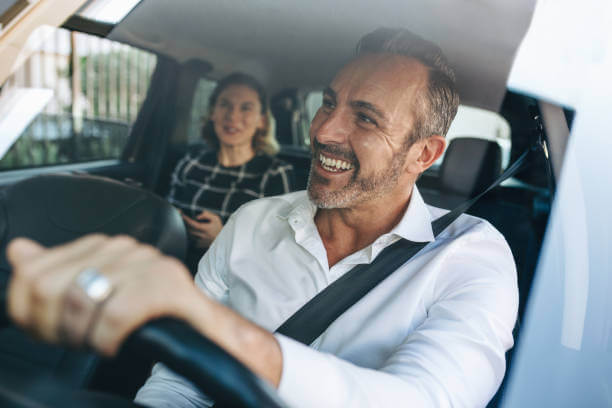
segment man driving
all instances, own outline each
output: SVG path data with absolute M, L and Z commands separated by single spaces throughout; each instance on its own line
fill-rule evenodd
M 505 351 L 513 345 L 512 330 L 517 315 L 518 295 L 514 262 L 506 240 L 487 222 L 464 214 L 435 238 L 430 223 L 446 211 L 425 205 L 414 182 L 442 155 L 446 144 L 444 137 L 456 113 L 459 101 L 452 71 L 438 47 L 403 29 L 379 29 L 361 38 L 355 58 L 343 67 L 324 91 L 323 103 L 311 124 L 312 165 L 307 191 L 256 200 L 243 206 L 229 220 L 200 263 L 194 286 L 185 267 L 179 262 L 129 238 L 92 235 L 50 250 L 24 238 L 13 241 L 7 252 L 14 269 L 9 291 L 9 310 L 14 320 L 49 341 L 91 346 L 106 355 L 114 355 L 130 332 L 152 318 L 171 315 L 190 324 L 277 388 L 280 396 L 291 407 L 386 407 L 404 405 L 419 407 L 484 407 L 501 382 L 505 369 Z M 273 331 L 314 296 L 358 264 L 370 264 L 383 249 L 400 239 L 430 243 L 336 320 L 309 347 Z M 159 363 L 135 400 L 149 406 L 204 406 L 212 403 L 190 383 Z M 93 295 L 91 281 L 105 288 Z

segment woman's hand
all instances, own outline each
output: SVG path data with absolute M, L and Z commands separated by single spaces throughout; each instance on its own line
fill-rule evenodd
M 48 249 L 28 239 L 15 239 L 7 247 L 7 256 L 14 270 L 8 289 L 8 304 L 9 314 L 18 324 L 46 341 L 67 343 L 77 346 L 88 344 L 105 355 L 114 355 L 125 338 L 135 329 L 155 317 L 170 316 L 189 321 L 194 310 L 205 310 L 208 303 L 213 303 L 196 288 L 188 271 L 178 260 L 164 255 L 153 247 L 141 244 L 128 236 L 109 237 L 101 235 L 89 235 L 65 245 Z
M 208 248 L 222 229 L 223 225 L 220 217 L 214 213 L 204 210 L 193 219 L 181 213 L 184 221 L 188 229 L 188 233 L 198 248 Z

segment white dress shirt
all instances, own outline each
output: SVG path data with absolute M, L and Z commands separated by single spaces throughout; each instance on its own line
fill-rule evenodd
M 253 201 L 243 206 L 232 216 L 200 263 L 196 283 L 206 293 L 260 326 L 273 331 L 316 294 L 356 265 L 370 262 L 386 247 L 401 237 L 416 242 L 432 241 L 425 248 L 391 275 L 340 317 L 309 347 L 279 334 L 275 335 L 281 347 L 283 360 L 282 374 L 278 392 L 289 407 L 483 407 L 494 394 L 505 373 L 505 353 L 513 344 L 512 332 L 518 308 L 516 272 L 511 252 L 502 235 L 484 220 L 464 214 L 434 240 L 430 222 L 446 211 L 425 205 L 415 186 L 408 208 L 397 226 L 368 246 L 348 256 L 330 268 L 323 243 L 314 222 L 315 208 L 304 191 Z M 136 401 L 151 406 L 201 406 L 207 404 L 205 397 L 186 381 L 158 363 L 152 376 L 138 393 Z

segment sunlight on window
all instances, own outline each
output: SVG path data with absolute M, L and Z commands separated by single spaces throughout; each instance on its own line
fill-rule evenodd
M 83 17 L 102 22 L 113 24 L 120 22 L 141 0 L 95 0 L 84 7 L 82 11 L 78 13 Z
M 0 158 L 4 157 L 5 154 L 22 133 L 32 121 L 42 110 L 52 98 L 54 92 L 50 89 L 34 88 L 17 88 L 1 95 L 0 100 L 0 132 L 3 136 L 0 140 Z
M 585 73 L 594 65 L 600 65 L 606 57 L 606 42 L 611 37 L 609 16 L 612 12 L 612 2 L 596 0 L 541 0 L 537 3 L 531 27 L 518 51 L 508 82 L 509 89 L 535 94 L 541 97 L 569 106 L 575 106 L 584 88 Z

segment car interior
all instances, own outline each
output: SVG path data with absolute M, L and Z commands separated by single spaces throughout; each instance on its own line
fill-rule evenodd
M 97 0 L 80 2 L 59 27 L 28 31 L 31 48 L 23 48 L 18 66 L 5 76 L 0 95 L 0 130 L 12 111 L 4 106 L 31 106 L 31 111 L 17 124 L 0 161 L 0 237 L 3 248 L 13 237 L 28 236 L 53 246 L 90 232 L 132 235 L 179 259 L 185 258 L 186 232 L 178 213 L 162 199 L 168 194 L 172 170 L 185 152 L 202 147 L 200 130 L 215 81 L 236 70 L 251 73 L 267 84 L 281 159 L 294 165 L 296 189 L 306 188 L 310 165 L 308 127 L 322 91 L 337 69 L 351 58 L 357 38 L 379 26 L 404 26 L 439 44 L 455 68 L 462 106 L 469 113 L 459 114 L 448 136 L 448 146 L 442 161 L 421 175 L 417 184 L 427 204 L 451 210 L 487 188 L 523 153 L 530 150 L 527 162 L 516 175 L 485 195 L 467 213 L 486 219 L 502 233 L 510 245 L 517 267 L 520 301 L 515 337 L 520 336 L 520 327 L 551 208 L 558 168 L 548 155 L 549 125 L 543 116 L 543 102 L 505 87 L 516 50 L 529 26 L 535 1 L 525 0 L 484 5 L 478 2 L 428 2 L 384 0 L 377 2 L 339 0 L 331 3 L 319 0 L 281 5 L 274 1 L 244 2 L 238 6 L 220 0 L 140 1 L 115 23 L 96 19 Z M 173 343 L 154 327 L 140 332 L 134 348 L 127 348 L 113 361 L 89 353 L 45 345 L 6 323 L 0 331 L 0 371 L 18 373 L 28 378 L 52 376 L 67 389 L 111 393 L 131 400 L 159 355 L 129 352 L 134 349 L 147 349 L 140 340 L 167 347 L 154 353 L 165 354 Z M 228 361 L 220 364 L 213 386 L 231 393 L 243 393 L 246 405 L 279 404 L 272 392 Z M 548 104 L 546 108 L 562 114 L 554 117 L 569 129 L 574 115 L 569 109 Z M 194 349 L 199 342 L 188 332 L 170 359 Z M 0 289 L 4 290 L 11 271 L 3 253 L 0 263 Z M 188 358 L 183 354 L 182 369 L 197 373 L 198 357 Z M 0 10 L 4 22 L 19 18 L 21 14 L 14 9 Z M 45 81 L 51 71 L 65 76 L 50 85 Z M 4 386 L 0 386 L 0 401 L 14 401 Z M 21 379 L 18 386 L 35 391 L 39 385 Z M 234 385 L 231 373 L 254 386 Z M 64 397 L 55 395 L 46 401 L 51 406 Z M 472 116 L 470 109 L 485 112 L 488 116 Z M 503 386 L 489 406 L 497 406 Z M 40 17 L 39 25 L 52 24 Z

